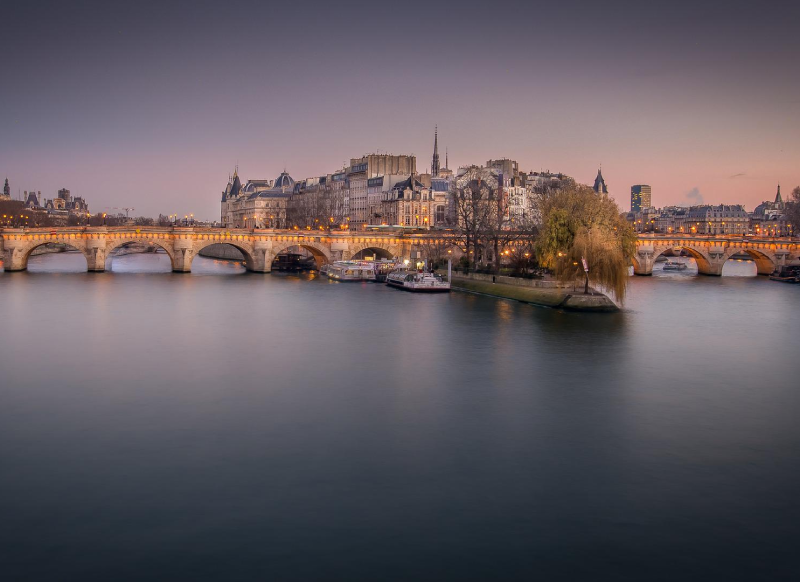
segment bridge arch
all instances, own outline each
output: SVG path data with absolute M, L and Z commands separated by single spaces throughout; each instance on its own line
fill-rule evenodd
M 183 270 L 187 271 L 191 268 L 191 264 L 197 254 L 205 248 L 212 245 L 228 245 L 238 250 L 243 255 L 246 269 L 249 271 L 263 270 L 257 268 L 257 262 L 252 248 L 245 244 L 240 244 L 244 241 L 240 241 L 233 239 L 226 239 L 218 240 L 209 239 L 199 241 L 194 245 L 188 263 Z
M 363 259 L 368 256 L 374 256 L 378 259 L 390 259 L 394 258 L 392 253 L 388 250 L 380 246 L 376 246 L 366 246 L 351 254 L 351 259 L 356 260 Z
M 358 243 L 354 246 L 346 257 L 347 260 L 352 260 L 365 251 L 375 252 L 377 257 L 390 259 L 401 255 L 398 249 L 392 245 L 380 243 L 376 241 Z
M 653 261 L 663 254 L 668 251 L 673 251 L 677 250 L 684 251 L 696 260 L 698 270 L 698 274 L 714 274 L 714 270 L 711 264 L 709 257 L 699 250 L 689 246 L 676 245 L 662 248 L 656 248 L 653 257 Z
M 726 253 L 725 260 L 729 260 L 733 255 L 743 253 L 747 254 L 752 258 L 756 265 L 758 275 L 769 275 L 773 273 L 777 267 L 777 264 L 771 256 L 758 250 L 747 248 L 740 248 L 732 247 L 728 253 Z
M 56 237 L 45 239 L 38 239 L 29 244 L 23 249 L 12 249 L 11 252 L 21 252 L 22 256 L 21 261 L 22 268 L 27 271 L 29 260 L 35 250 L 49 244 L 60 244 L 72 250 L 80 252 L 84 257 L 86 265 L 86 270 L 92 270 L 93 260 L 94 257 L 88 253 L 85 247 L 81 242 L 65 237 Z
M 298 247 L 307 251 L 312 255 L 318 268 L 322 267 L 323 265 L 332 261 L 331 255 L 329 250 L 323 246 L 316 243 L 300 241 L 281 241 L 274 245 L 271 251 L 266 254 L 265 261 L 266 266 L 269 270 L 276 257 L 294 247 Z
M 141 243 L 154 245 L 164 250 L 170 259 L 170 263 L 173 271 L 176 267 L 174 255 L 170 245 L 164 241 L 157 239 L 140 238 L 129 237 L 131 238 L 116 239 L 106 247 L 106 261 L 112 261 L 112 252 L 125 246 L 135 243 Z

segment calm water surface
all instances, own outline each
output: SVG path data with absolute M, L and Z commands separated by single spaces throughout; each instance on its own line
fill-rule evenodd
M 417 296 L 374 284 L 344 284 L 306 276 L 244 274 L 240 265 L 198 258 L 192 275 L 172 275 L 165 255 L 132 255 L 114 259 L 112 274 L 65 272 L 85 268 L 81 254 L 34 257 L 29 272 L 0 275 L 0 580 L 795 580 L 800 578 L 800 388 L 797 376 L 800 287 L 747 277 L 753 264 L 728 264 L 723 278 L 696 277 L 691 270 L 633 279 L 624 312 L 611 315 L 571 314 L 465 294 Z

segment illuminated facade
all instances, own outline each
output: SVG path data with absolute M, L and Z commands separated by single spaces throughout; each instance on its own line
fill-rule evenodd
M 276 180 L 250 180 L 242 187 L 237 168 L 222 194 L 221 209 L 221 222 L 225 228 L 286 228 L 286 218 L 288 202 L 294 190 L 295 182 L 284 170 Z

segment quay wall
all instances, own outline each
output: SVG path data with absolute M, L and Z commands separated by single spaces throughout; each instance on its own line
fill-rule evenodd
M 514 286 L 540 288 L 559 288 L 563 285 L 557 281 L 541 279 L 527 279 L 514 277 L 476 273 L 457 273 L 454 271 L 452 276 L 456 277 L 478 281 L 493 282 L 493 277 L 495 278 L 495 282 Z M 446 275 L 446 269 L 439 272 Z
M 453 275 L 451 285 L 453 289 L 523 302 L 538 306 L 582 312 L 614 312 L 619 311 L 619 307 L 606 295 L 593 290 L 591 295 L 585 295 L 580 291 L 573 291 L 571 287 L 563 287 L 557 281 L 517 280 L 529 283 L 539 283 L 539 285 L 524 285 L 504 282 L 500 279 L 515 279 L 508 277 L 497 277 L 495 284 L 491 280 L 492 275 L 471 274 L 466 276 Z

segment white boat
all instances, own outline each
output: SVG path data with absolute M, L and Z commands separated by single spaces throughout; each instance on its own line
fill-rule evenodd
M 668 270 L 683 270 L 687 269 L 687 264 L 683 262 L 675 261 L 666 261 L 663 266 L 663 270 L 667 271 Z
M 414 292 L 450 292 L 450 283 L 443 280 L 441 276 L 431 273 L 401 270 L 397 270 L 388 274 L 386 280 L 388 285 L 397 288 Z
M 376 281 L 375 267 L 372 262 L 364 261 L 336 261 L 328 265 L 324 265 L 320 271 L 320 274 L 328 277 L 331 279 L 341 281 Z

